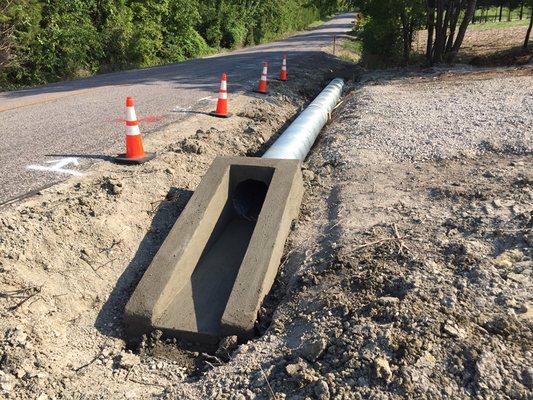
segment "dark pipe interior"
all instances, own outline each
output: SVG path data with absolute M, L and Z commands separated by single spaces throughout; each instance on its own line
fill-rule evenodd
M 261 210 L 268 190 L 268 186 L 264 182 L 252 179 L 248 179 L 238 184 L 234 191 L 232 200 L 234 209 L 239 216 L 249 221 L 257 221 L 259 215 Z

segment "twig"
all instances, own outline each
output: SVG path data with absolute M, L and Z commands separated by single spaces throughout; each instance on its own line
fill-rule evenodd
M 110 263 L 111 263 L 118 259 L 119 258 L 115 258 L 111 259 L 106 262 L 95 268 L 95 272 L 102 268 L 103 267 L 109 264 Z
M 382 239 L 370 242 L 360 245 L 356 246 L 350 250 L 348 251 L 354 251 L 358 250 L 371 246 L 378 244 L 384 243 L 389 241 L 396 240 L 393 238 L 385 238 L 383 239 Z
M 399 253 L 403 254 L 403 250 L 404 248 L 408 251 L 406 252 L 411 252 L 409 248 L 407 247 L 403 241 L 404 238 L 400 236 L 397 227 L 397 226 L 394 222 L 393 227 L 395 236 L 400 246 L 399 251 Z
M 266 382 L 273 399 L 275 400 L 276 397 L 271 386 L 265 373 L 260 363 L 259 366 L 259 367 L 264 378 Z
M 123 239 L 118 240 L 118 241 L 115 239 L 113 239 L 113 241 L 111 245 L 107 248 L 102 249 L 98 252 L 101 253 L 105 252 L 108 253 L 116 246 L 122 243 L 123 241 Z
M 92 265 L 92 264 L 85 260 L 86 259 L 80 258 L 82 260 L 88 265 L 90 266 L 90 267 L 93 271 L 99 278 L 103 280 L 103 278 L 98 272 Z
M 8 298 L 10 297 L 19 298 L 23 297 L 20 295 L 25 295 L 25 297 L 15 305 L 8 308 L 9 311 L 13 311 L 17 309 L 27 302 L 27 301 L 31 299 L 40 293 L 41 293 L 43 285 L 39 287 L 35 287 L 27 288 L 11 292 L 4 293 L 0 293 L 0 297 Z
M 129 381 L 140 384 L 150 386 L 156 386 L 160 387 L 165 388 L 165 385 L 160 384 L 156 383 L 145 382 L 141 381 L 131 378 L 129 378 Z
M 85 368 L 91 365 L 102 355 L 102 351 L 100 351 L 92 360 L 87 363 L 82 365 L 74 370 L 76 373 Z

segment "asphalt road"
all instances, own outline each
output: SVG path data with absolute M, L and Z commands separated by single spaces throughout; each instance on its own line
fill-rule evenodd
M 257 82 L 261 71 L 261 62 L 269 61 L 269 75 L 279 74 L 282 54 L 288 54 L 289 74 L 291 64 L 300 63 L 332 40 L 333 36 L 345 33 L 352 28 L 353 14 L 345 14 L 336 17 L 318 28 L 300 33 L 284 40 L 214 56 L 147 69 L 127 71 L 95 76 L 90 78 L 58 83 L 19 91 L 0 93 L 0 205 L 62 180 L 87 168 L 92 161 L 110 156 L 122 151 L 124 135 L 123 119 L 125 96 L 134 96 L 143 135 L 156 131 L 185 117 L 187 111 L 211 101 L 214 108 L 221 73 L 226 72 L 229 77 L 229 90 L 235 92 L 248 89 Z

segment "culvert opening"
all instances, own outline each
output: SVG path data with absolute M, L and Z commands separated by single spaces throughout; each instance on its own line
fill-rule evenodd
M 248 179 L 238 184 L 234 191 L 232 201 L 234 209 L 238 215 L 248 221 L 256 222 L 258 218 L 268 191 L 268 186 L 262 181 L 252 179 Z

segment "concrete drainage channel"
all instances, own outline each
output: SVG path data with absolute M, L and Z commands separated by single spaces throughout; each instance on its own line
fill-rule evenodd
M 219 157 L 214 161 L 142 278 L 126 306 L 125 313 L 126 333 L 131 344 L 139 343 L 143 335 L 161 330 L 164 338 L 173 338 L 212 348 L 225 336 L 237 336 L 241 341 L 253 337 L 257 314 L 263 300 L 273 285 L 288 234 L 293 220 L 297 218 L 304 190 L 301 173 L 301 164 L 340 98 L 344 84 L 343 79 L 334 79 L 282 134 L 262 158 L 234 157 Z

